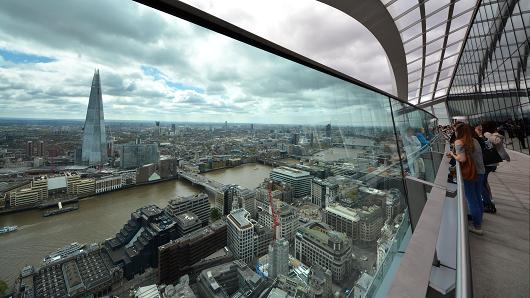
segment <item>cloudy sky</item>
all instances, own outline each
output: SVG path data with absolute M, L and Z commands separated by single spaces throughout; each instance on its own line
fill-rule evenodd
M 183 21 L 130 1 L 79 0 L 59 1 L 20 0 L 0 2 L 0 117 L 74 119 L 84 119 L 94 68 L 100 69 L 106 119 L 155 120 L 217 122 L 284 123 L 326 123 L 331 120 L 350 124 L 376 122 L 387 116 L 386 99 L 353 86 Z M 391 93 L 391 78 L 385 54 L 373 36 L 356 21 L 318 2 L 302 0 L 287 3 L 277 0 L 257 4 L 253 1 L 223 1 L 222 5 L 212 1 L 189 0 L 187 2 L 282 45 Z

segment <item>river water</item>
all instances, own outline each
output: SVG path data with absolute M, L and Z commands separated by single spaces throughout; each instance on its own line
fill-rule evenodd
M 174 180 L 165 182 L 137 187 L 105 194 L 81 201 L 78 210 L 50 217 L 42 217 L 42 210 L 33 210 L 4 215 L 0 215 L 0 226 L 11 225 L 17 225 L 19 230 L 11 233 L 0 235 L 0 279 L 12 285 L 21 268 L 26 265 L 37 265 L 42 261 L 43 257 L 56 249 L 72 242 L 86 243 L 99 242 L 112 237 L 119 231 L 130 217 L 131 212 L 148 204 L 154 204 L 164 208 L 168 201 L 178 196 L 184 196 L 200 192 L 202 188 L 193 186 L 183 181 Z M 258 186 L 269 175 L 271 167 L 259 164 L 246 164 L 238 167 L 206 173 L 205 176 L 225 184 L 237 184 L 252 189 Z

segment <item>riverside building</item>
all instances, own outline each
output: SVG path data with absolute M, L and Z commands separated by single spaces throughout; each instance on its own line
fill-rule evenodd
M 304 171 L 288 167 L 283 166 L 281 167 L 275 168 L 272 170 L 270 175 L 271 179 L 284 182 L 290 184 L 293 190 L 293 198 L 301 198 L 305 196 L 310 194 L 311 190 L 311 184 L 312 178 L 309 172 Z

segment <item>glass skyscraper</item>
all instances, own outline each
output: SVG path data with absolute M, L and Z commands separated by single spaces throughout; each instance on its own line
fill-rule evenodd
M 107 144 L 105 127 L 103 105 L 99 70 L 96 70 L 93 78 L 85 122 L 83 130 L 82 159 L 83 163 L 90 165 L 93 165 L 105 163 L 107 158 Z

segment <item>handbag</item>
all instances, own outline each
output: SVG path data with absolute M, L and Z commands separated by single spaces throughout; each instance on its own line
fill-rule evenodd
M 469 154 L 466 153 L 466 161 L 464 162 L 460 162 L 461 168 L 462 178 L 465 180 L 471 181 L 476 179 L 477 175 L 476 166 L 474 161 Z

